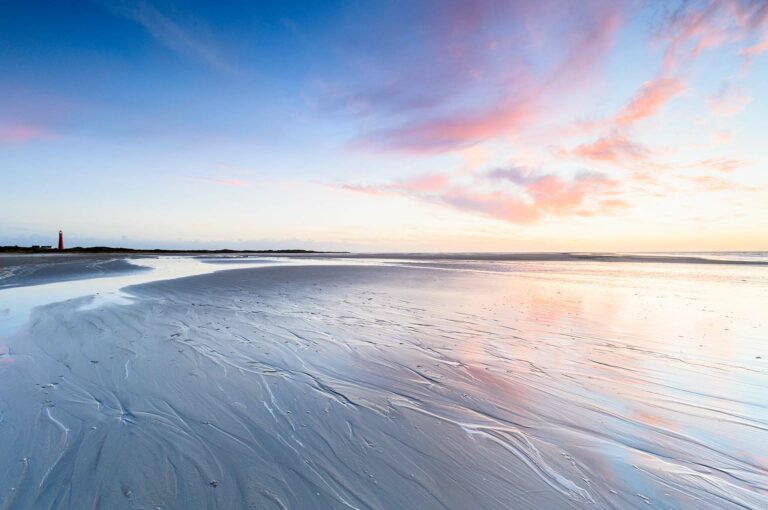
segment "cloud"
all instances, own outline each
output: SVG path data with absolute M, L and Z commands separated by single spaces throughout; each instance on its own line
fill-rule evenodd
M 612 46 L 617 30 L 632 11 L 633 2 L 580 2 L 577 7 L 568 2 L 515 3 L 488 0 L 468 8 L 464 3 L 446 1 L 437 18 L 408 46 L 411 56 L 385 52 L 388 69 L 369 61 L 365 75 L 375 77 L 373 82 L 363 80 L 350 88 L 340 85 L 340 94 L 366 118 L 367 130 L 359 141 L 361 146 L 413 152 L 442 152 L 460 149 L 501 136 L 513 136 L 544 124 L 556 105 L 579 93 L 580 86 L 599 75 L 600 64 Z M 612 117 L 600 123 L 610 132 L 620 131 L 625 139 L 630 135 L 625 130 L 639 121 L 656 115 L 686 88 L 679 76 L 704 50 L 732 43 L 743 45 L 765 32 L 768 18 L 766 3 L 746 0 L 694 0 L 677 3 L 660 18 L 656 37 L 665 45 L 664 63 L 657 77 L 641 85 L 629 102 Z M 765 50 L 759 42 L 741 51 L 752 56 Z M 400 55 L 403 64 L 392 64 L 391 58 Z M 738 104 L 734 101 L 727 106 L 733 110 Z
M 600 201 L 601 209 L 605 212 L 620 209 L 624 209 L 630 207 L 630 205 L 627 201 L 620 199 L 608 199 Z
M 768 51 L 768 36 L 761 41 L 749 47 L 742 50 L 739 54 L 744 57 L 751 59 L 760 55 Z
M 382 195 L 394 193 L 427 193 L 439 191 L 447 187 L 448 183 L 448 177 L 442 174 L 425 174 L 414 178 L 397 181 L 391 184 L 375 186 L 364 186 L 344 184 L 338 187 L 348 190 L 373 195 Z
M 249 182 L 234 178 L 220 178 L 198 177 L 193 177 L 192 179 L 211 183 L 225 186 L 236 187 L 240 187 L 242 188 L 251 186 Z
M 521 198 L 502 192 L 481 193 L 472 191 L 459 187 L 455 187 L 442 194 L 439 198 L 439 202 L 463 211 L 477 213 L 493 218 L 513 223 L 523 224 L 533 222 L 541 218 L 542 212 L 532 203 Z
M 652 152 L 646 147 L 631 140 L 627 133 L 630 127 L 637 122 L 651 117 L 658 114 L 667 103 L 683 91 L 685 87 L 679 79 L 662 76 L 642 84 L 630 100 L 619 111 L 614 117 L 605 120 L 602 124 L 609 129 L 609 133 L 590 143 L 580 145 L 570 152 L 563 150 L 559 151 L 562 157 L 572 154 L 579 158 L 617 164 L 648 159 Z
M 725 189 L 728 181 L 707 175 L 712 172 L 717 172 L 721 174 L 729 174 L 746 165 L 747 161 L 731 158 L 712 158 L 690 163 L 662 164 L 641 161 L 636 164 L 628 163 L 634 171 L 631 175 L 631 181 L 640 185 L 644 192 L 648 192 L 648 186 L 665 192 L 661 194 L 654 192 L 650 194 L 657 196 L 663 196 L 672 191 L 683 191 L 670 185 L 668 178 L 684 180 L 697 183 L 700 189 L 706 187 L 710 190 L 714 190 L 716 183 L 719 190 Z M 704 174 L 697 176 L 688 175 L 691 171 Z M 735 186 L 729 189 L 737 189 Z M 741 188 L 747 190 L 752 188 Z
M 600 199 L 605 195 L 613 192 L 619 183 L 597 173 L 583 173 L 568 181 L 552 174 L 539 174 L 529 172 L 524 175 L 515 175 L 511 180 L 519 185 L 515 193 L 500 191 L 485 193 L 473 192 L 461 187 L 452 187 L 438 197 L 439 201 L 461 210 L 480 213 L 487 216 L 514 223 L 531 223 L 547 217 L 556 216 L 590 216 L 601 213 L 610 213 L 629 205 L 621 199 Z M 489 177 L 497 180 L 501 174 L 496 170 Z
M 393 80 L 386 94 L 366 96 L 364 114 L 367 129 L 361 140 L 366 147 L 425 153 L 461 150 L 487 140 L 516 136 L 542 127 L 552 141 L 552 130 L 547 127 L 550 114 L 578 94 L 580 84 L 599 74 L 600 64 L 610 49 L 617 29 L 629 11 L 624 3 L 611 3 L 614 9 L 597 13 L 588 2 L 581 17 L 566 9 L 555 11 L 527 8 L 517 12 L 517 22 L 531 27 L 527 34 L 535 44 L 524 49 L 533 65 L 511 59 L 503 72 L 488 63 L 487 56 L 505 42 L 478 47 L 465 42 L 483 40 L 483 34 L 474 33 L 478 16 L 486 20 L 478 25 L 492 27 L 481 7 L 460 31 L 460 63 L 453 62 L 456 77 L 441 73 L 440 58 L 415 60 L 424 69 L 426 79 L 411 81 Z M 553 155 L 616 166 L 636 173 L 627 183 L 641 188 L 665 185 L 656 177 L 663 173 L 674 178 L 678 169 L 699 165 L 703 171 L 732 172 L 743 163 L 734 159 L 713 159 L 689 165 L 654 161 L 660 152 L 635 140 L 636 130 L 656 116 L 687 90 L 686 69 L 707 49 L 722 47 L 737 53 L 756 54 L 764 50 L 753 41 L 762 41 L 768 17 L 767 2 L 696 0 L 678 3 L 662 20 L 658 34 L 665 47 L 659 73 L 638 86 L 622 107 L 601 119 L 584 121 L 566 135 L 596 133 L 593 138 L 571 147 L 553 147 Z M 628 206 L 622 198 L 604 196 L 617 192 L 617 182 L 574 178 L 570 180 L 520 167 L 504 167 L 481 174 L 472 173 L 503 189 L 438 182 L 427 190 L 411 189 L 402 184 L 354 187 L 358 191 L 375 194 L 397 193 L 513 222 L 533 222 L 549 216 L 607 213 Z M 714 115 L 734 115 L 746 107 L 751 99 L 737 87 L 728 87 L 707 102 Z M 724 189 L 727 184 L 704 177 L 697 185 Z M 551 30 L 563 32 L 556 49 L 549 45 Z M 430 92 L 419 100 L 407 94 L 411 89 Z M 432 89 L 430 71 L 441 79 Z M 508 31 L 514 34 L 519 24 L 510 22 Z M 564 5 L 553 1 L 548 7 Z
M 47 140 L 56 137 L 53 133 L 42 127 L 35 125 L 23 123 L 14 123 L 12 124 L 0 125 L 0 145 L 11 144 L 19 144 L 39 140 Z
M 361 193 L 377 196 L 387 195 L 393 192 L 394 190 L 384 186 L 360 185 L 344 184 L 330 187 L 336 187 L 340 189 Z
M 497 168 L 490 171 L 485 174 L 485 177 L 492 180 L 508 181 L 520 185 L 530 184 L 540 178 L 536 173 L 524 167 L 512 166 L 504 168 Z
M 626 136 L 617 132 L 615 132 L 598 139 L 594 142 L 577 146 L 571 153 L 581 158 L 617 164 L 631 160 L 635 161 L 645 159 L 650 156 L 650 150 L 644 146 L 632 141 Z
M 730 143 L 733 141 L 733 137 L 732 133 L 728 130 L 718 130 L 712 134 L 712 140 L 716 143 L 721 145 L 725 145 Z
M 395 186 L 399 189 L 406 191 L 421 193 L 426 193 L 438 191 L 445 188 L 448 184 L 448 180 L 447 176 L 440 174 L 427 174 L 399 182 Z
M 715 170 L 722 173 L 732 173 L 737 169 L 745 165 L 745 161 L 737 159 L 719 158 L 714 158 L 701 161 L 688 166 L 694 167 L 698 167 L 711 170 Z
M 494 137 L 522 126 L 527 121 L 533 121 L 527 101 L 522 100 L 508 105 L 497 105 L 487 111 L 462 113 L 422 122 L 417 121 L 391 129 L 375 131 L 365 137 L 365 145 L 415 152 L 441 152 L 460 149 Z
M 618 192 L 619 182 L 597 172 L 581 172 L 571 179 L 564 179 L 556 175 L 543 173 L 521 167 L 495 168 L 477 176 L 482 181 L 499 185 L 503 189 L 485 190 L 472 189 L 482 187 L 482 182 L 476 183 L 472 186 L 453 184 L 447 176 L 434 174 L 392 184 L 372 186 L 341 185 L 342 189 L 374 195 L 386 195 L 390 194 L 405 195 L 425 202 L 443 205 L 466 212 L 478 214 L 518 224 L 530 223 L 552 216 L 589 216 L 601 213 L 611 213 L 628 206 L 626 202 L 613 196 Z
M 713 114 L 720 117 L 728 117 L 733 116 L 741 112 L 752 102 L 752 98 L 741 89 L 733 86 L 726 85 L 717 93 L 710 98 L 707 102 L 708 107 Z
M 766 187 L 744 186 L 719 177 L 704 175 L 701 176 L 681 176 L 681 178 L 696 184 L 699 189 L 705 191 L 762 191 Z
M 667 43 L 664 60 L 665 71 L 675 73 L 682 67 L 689 66 L 705 50 L 729 44 L 743 46 L 755 38 L 764 38 L 768 22 L 768 3 L 762 0 L 694 0 L 679 3 L 677 8 L 670 11 L 659 29 L 659 38 Z M 762 41 L 736 52 L 748 60 L 765 51 Z
M 625 106 L 612 118 L 602 121 L 608 132 L 593 142 L 580 145 L 571 151 L 559 149 L 560 157 L 572 154 L 580 158 L 616 164 L 645 162 L 651 155 L 650 149 L 630 140 L 631 127 L 639 121 L 657 115 L 665 105 L 685 90 L 685 86 L 677 76 L 683 67 L 690 65 L 705 49 L 716 47 L 726 43 L 742 41 L 765 30 L 768 18 L 768 3 L 764 2 L 721 0 L 704 0 L 680 3 L 678 7 L 667 14 L 659 28 L 659 38 L 667 44 L 661 72 L 658 77 L 643 84 Z M 735 87 L 726 87 L 707 102 L 712 113 L 721 116 L 736 115 L 752 101 L 745 93 Z M 592 123 L 593 127 L 601 123 Z
M 642 161 L 650 157 L 651 151 L 646 147 L 631 140 L 627 134 L 633 124 L 658 114 L 666 104 L 685 89 L 683 84 L 679 79 L 662 76 L 642 84 L 630 100 L 619 111 L 616 115 L 601 122 L 592 122 L 592 127 L 601 125 L 608 129 L 609 133 L 590 143 L 581 144 L 571 151 L 561 148 L 555 151 L 561 157 L 566 157 L 572 154 L 580 158 L 608 163 L 617 164 Z
M 687 178 L 689 180 L 699 185 L 701 189 L 712 191 L 723 191 L 736 189 L 739 187 L 731 182 L 721 178 L 709 176 L 696 176 Z
M 624 127 L 657 114 L 668 101 L 684 90 L 683 84 L 678 80 L 674 78 L 667 78 L 663 77 L 652 81 L 647 82 L 641 86 L 634 97 L 624 107 L 616 116 L 614 121 L 617 126 Z
M 327 108 L 351 114 L 360 120 L 365 129 L 354 145 L 385 150 L 427 153 L 460 150 L 489 139 L 517 134 L 540 124 L 555 100 L 570 96 L 597 76 L 599 67 L 612 46 L 615 35 L 625 16 L 623 4 L 587 1 L 576 4 L 567 1 L 517 2 L 498 0 L 467 2 L 446 0 L 423 10 L 417 7 L 408 22 L 418 23 L 418 30 L 406 31 L 401 38 L 384 37 L 375 21 L 365 25 L 366 33 L 357 35 L 355 49 L 346 60 L 356 67 L 336 75 L 351 77 L 322 81 Z
M 205 35 L 209 31 L 207 27 L 199 21 L 187 19 L 188 27 L 160 11 L 150 1 L 130 0 L 121 4 L 109 3 L 103 4 L 105 8 L 114 14 L 136 22 L 143 26 L 152 37 L 173 51 L 181 55 L 195 58 L 221 70 L 233 71 L 232 67 L 226 62 Z

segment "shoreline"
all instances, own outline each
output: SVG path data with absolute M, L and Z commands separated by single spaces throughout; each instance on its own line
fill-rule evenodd
M 550 262 L 711 265 L 768 267 L 768 255 L 764 252 L 734 252 L 687 254 L 624 254 L 602 253 L 478 253 L 365 253 L 290 251 L 190 251 L 168 252 L 136 251 L 110 251 L 91 253 L 72 251 L 59 252 L 54 250 L 44 252 L 16 253 L 0 252 L 0 289 L 57 282 L 117 275 L 143 269 L 136 265 L 130 264 L 130 260 L 153 258 L 171 258 L 175 257 L 205 260 L 209 258 L 212 263 L 255 261 L 263 258 L 337 260 L 376 260 L 417 264 L 438 262 L 455 263 L 463 262 L 474 263 Z
M 0 290 L 62 282 L 123 275 L 150 270 L 144 267 L 129 262 L 143 257 L 129 257 L 114 255 L 60 255 L 54 258 L 47 255 L 28 254 L 20 256 L 6 256 L 0 255 Z
M 284 250 L 173 250 L 150 249 L 146 250 L 100 248 L 91 249 L 39 250 L 3 251 L 0 246 L 0 268 L 4 258 L 15 257 L 22 259 L 32 256 L 43 256 L 52 258 L 65 257 L 126 257 L 177 256 L 202 257 L 209 256 L 225 258 L 250 257 L 305 257 L 365 259 L 420 260 L 506 261 L 584 261 L 629 262 L 704 264 L 731 264 L 768 265 L 768 251 L 682 252 L 533 252 L 352 252 L 338 251 Z

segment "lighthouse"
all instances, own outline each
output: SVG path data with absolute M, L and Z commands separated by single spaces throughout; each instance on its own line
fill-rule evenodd
M 59 232 L 58 245 L 58 250 L 64 250 L 64 244 L 63 235 L 63 231 L 60 230 Z

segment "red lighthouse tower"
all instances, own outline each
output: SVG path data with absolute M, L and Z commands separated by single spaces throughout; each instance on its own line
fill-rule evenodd
M 63 237 L 63 233 L 60 229 L 59 233 L 58 246 L 58 250 L 64 250 L 64 242 Z

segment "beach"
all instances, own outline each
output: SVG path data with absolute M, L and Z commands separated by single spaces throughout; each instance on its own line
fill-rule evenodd
M 768 508 L 768 267 L 757 258 L 631 257 L 378 256 L 87 258 L 66 261 L 66 270 L 0 259 L 8 270 L 0 281 L 0 503 L 2 509 L 93 508 L 362 508 Z

